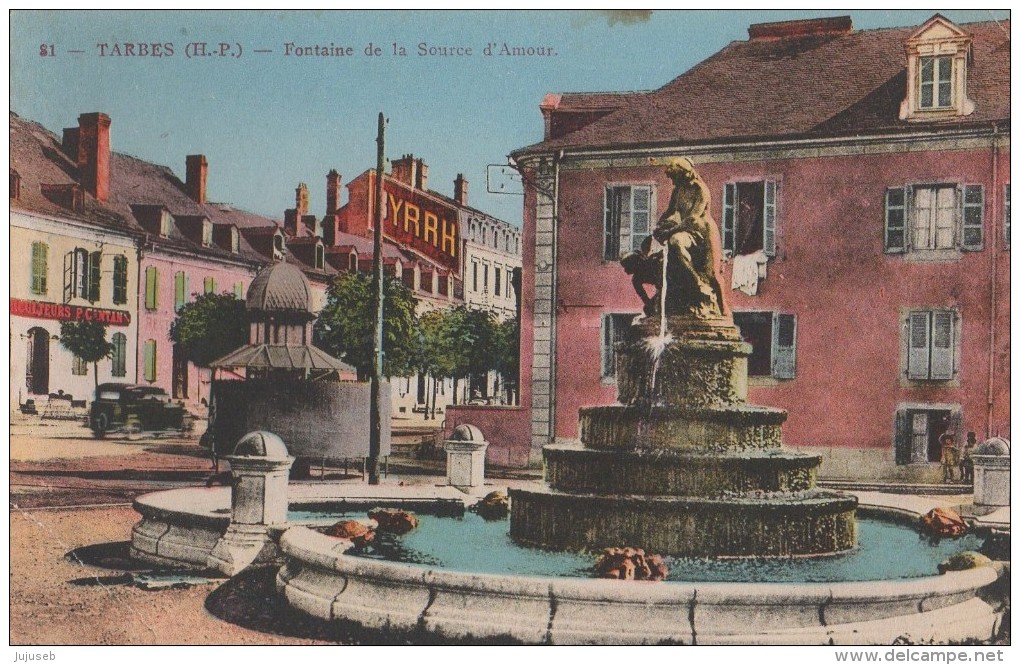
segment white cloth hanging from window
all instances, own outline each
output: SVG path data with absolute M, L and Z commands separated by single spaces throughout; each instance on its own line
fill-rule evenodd
M 732 289 L 738 289 L 750 296 L 757 295 L 759 281 L 764 279 L 767 275 L 767 264 L 768 258 L 762 249 L 750 254 L 742 255 L 738 254 L 733 257 L 732 272 Z

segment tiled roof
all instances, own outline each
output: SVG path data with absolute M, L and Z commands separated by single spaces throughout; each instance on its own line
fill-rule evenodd
M 906 94 L 906 40 L 918 30 L 913 27 L 734 42 L 653 93 L 636 93 L 623 107 L 575 131 L 520 150 L 515 154 L 574 147 L 590 148 L 664 144 L 689 144 L 838 136 L 937 127 L 958 127 L 1009 120 L 1010 24 L 1008 20 L 966 24 L 959 26 L 973 36 L 973 56 L 968 65 L 968 95 L 976 104 L 972 115 L 927 123 L 900 121 L 899 107 Z
M 248 310 L 259 311 L 290 312 L 311 312 L 311 300 L 309 284 L 300 267 L 287 262 L 278 262 L 262 269 L 252 281 L 248 288 L 246 304 Z

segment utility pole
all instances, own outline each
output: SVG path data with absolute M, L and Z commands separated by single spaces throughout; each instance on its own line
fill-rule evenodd
M 369 454 L 367 461 L 369 485 L 380 485 L 379 459 L 381 450 L 382 424 L 381 402 L 382 398 L 383 357 L 383 325 L 384 291 L 382 245 L 382 209 L 384 201 L 383 176 L 385 165 L 385 118 L 381 111 L 378 116 L 377 155 L 377 163 L 375 185 L 375 203 L 373 225 L 373 308 L 375 315 L 373 353 L 374 357 L 371 376 Z

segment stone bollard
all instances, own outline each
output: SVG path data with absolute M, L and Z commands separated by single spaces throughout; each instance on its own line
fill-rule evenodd
M 464 424 L 457 427 L 453 432 L 450 439 L 446 440 L 444 445 L 447 456 L 447 484 L 467 493 L 474 488 L 482 487 L 484 483 L 484 475 L 485 453 L 488 445 L 482 433 L 476 426 Z
M 978 445 L 972 454 L 974 469 L 974 505 L 993 506 L 1010 506 L 1010 450 L 1009 441 L 1000 437 L 993 437 Z
M 239 439 L 232 455 L 226 457 L 231 466 L 233 481 L 231 497 L 231 523 L 208 557 L 207 565 L 232 577 L 250 565 L 272 561 L 278 556 L 277 547 L 270 537 L 268 526 L 286 523 L 288 506 L 288 472 L 295 458 L 289 456 L 285 444 L 277 435 L 264 431 L 254 431 Z

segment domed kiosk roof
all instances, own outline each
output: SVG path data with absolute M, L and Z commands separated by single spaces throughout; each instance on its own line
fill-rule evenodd
M 310 287 L 307 279 L 298 267 L 284 262 L 278 262 L 261 270 L 249 285 L 246 306 L 249 311 L 288 312 L 296 312 L 311 313 Z

